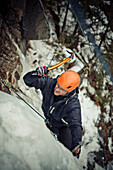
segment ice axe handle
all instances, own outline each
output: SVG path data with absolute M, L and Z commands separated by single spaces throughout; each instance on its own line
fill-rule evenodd
M 48 71 L 52 70 L 60 66 L 65 63 L 71 59 L 73 59 L 74 55 L 74 54 L 69 52 L 71 55 L 59 63 L 55 65 L 48 68 Z
M 48 68 L 49 71 L 54 69 L 60 66 L 70 60 L 71 57 L 69 57 L 59 63 L 55 65 Z

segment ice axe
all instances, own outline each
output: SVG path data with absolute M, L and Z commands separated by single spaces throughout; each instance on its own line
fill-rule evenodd
M 50 67 L 48 67 L 48 69 L 49 71 L 54 69 L 60 66 L 65 63 L 71 59 L 75 58 L 74 57 L 74 53 L 69 51 L 66 51 L 71 55 L 65 59 L 57 64 Z

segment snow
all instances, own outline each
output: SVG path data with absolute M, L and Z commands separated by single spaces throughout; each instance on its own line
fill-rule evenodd
M 108 144 L 110 152 L 113 153 L 113 149 L 112 142 L 112 138 L 110 137 L 108 138 L 109 144 Z
M 31 67 L 29 71 L 29 67 L 25 68 L 23 68 L 23 71 L 21 78 L 18 83 L 19 87 L 23 92 L 25 94 L 24 96 L 21 92 L 20 94 L 22 97 L 30 103 L 43 115 L 43 113 L 41 107 L 41 101 L 42 97 L 40 92 L 38 89 L 38 95 L 37 93 L 33 88 L 29 88 L 24 84 L 23 79 L 23 75 L 27 72 L 41 66 L 48 66 L 49 62 L 50 64 L 50 60 L 51 60 L 51 66 L 52 65 L 56 64 L 57 62 L 53 56 L 55 55 L 56 47 L 52 47 L 43 41 L 39 40 L 34 40 L 36 41 L 30 41 L 29 43 L 31 48 L 28 49 L 26 56 L 26 61 L 30 66 Z M 100 112 L 100 107 L 97 107 L 94 103 L 94 102 L 90 100 L 90 98 L 85 95 L 86 93 L 85 87 L 84 90 L 80 91 L 79 95 L 80 103 L 81 101 L 82 116 L 82 120 L 83 128 L 85 131 L 85 133 L 83 137 L 84 144 L 82 147 L 81 154 L 79 159 L 82 165 L 86 167 L 87 167 L 87 159 L 91 159 L 89 158 L 88 157 L 88 153 L 92 151 L 99 151 L 98 136 L 97 128 L 95 127 L 95 123 L 99 116 Z M 63 72 L 63 66 L 58 67 L 60 68 L 55 69 L 49 73 L 51 75 L 49 76 L 55 77 Z M 67 51 L 65 50 L 71 50 L 64 47 L 62 47 L 58 44 L 56 44 L 57 48 L 57 52 L 64 53 L 68 58 L 69 54 L 65 52 Z M 77 64 L 73 67 L 72 68 L 73 70 L 78 71 L 83 67 L 83 64 L 78 60 L 77 59 Z M 88 82 L 86 77 L 82 83 L 81 86 L 86 87 L 88 86 Z M 39 61 L 34 65 L 32 64 L 34 60 L 35 60 Z M 91 89 L 92 93 L 94 93 L 94 89 Z M 27 66 L 23 64 L 23 67 L 25 67 Z M 43 56 L 39 58 L 38 56 Z M 52 61 L 51 59 L 54 58 L 53 59 Z M 33 54 L 35 53 L 36 55 Z
M 6 153 L 3 151 L 7 149 L 7 153 L 13 154 L 11 160 L 19 159 L 18 165 L 20 169 L 28 167 L 32 169 L 70 169 L 82 169 L 82 165 L 87 168 L 87 159 L 92 162 L 92 157 L 88 157 L 88 153 L 92 151 L 99 151 L 98 137 L 99 138 L 97 129 L 95 125 L 100 113 L 100 108 L 94 104 L 94 102 L 90 100 L 90 98 L 86 96 L 86 92 L 85 88 L 79 92 L 79 96 L 82 112 L 82 122 L 85 133 L 83 137 L 84 144 L 82 148 L 79 160 L 76 160 L 69 151 L 65 148 L 59 142 L 55 140 L 49 131 L 40 117 L 38 116 L 30 109 L 20 100 L 15 97 L 9 96 L 0 92 L 0 112 L 2 124 L 2 127 L 0 131 L 0 145 L 2 148 L 0 152 L 0 156 L 3 152 L 4 156 L 5 157 L 0 157 L 0 161 L 5 160 L 5 167 L 7 161 L 12 169 L 12 166 Z M 54 57 L 56 51 L 64 54 L 68 57 L 69 55 L 65 50 L 70 50 L 56 43 L 56 46 L 50 47 L 52 46 L 43 41 L 39 40 L 33 40 L 29 42 L 30 46 L 26 52 L 26 56 L 23 55 L 17 45 L 16 43 L 15 45 L 17 48 L 23 67 L 23 71 L 20 80 L 18 81 L 18 85 L 20 90 L 19 95 L 22 97 L 35 108 L 37 109 L 39 113 L 43 115 L 41 107 L 42 101 L 41 102 L 42 97 L 40 91 L 26 86 L 23 81 L 23 75 L 29 71 L 33 70 L 41 66 L 48 66 L 51 59 L 51 66 L 57 63 Z M 50 76 L 55 77 L 63 72 L 63 66 L 56 69 L 49 72 Z M 77 71 L 84 66 L 77 59 L 77 64 L 71 69 Z M 88 86 L 88 82 L 86 77 L 82 82 L 81 86 L 86 87 Z M 99 170 L 99 165 L 96 166 L 95 170 Z M 4 135 L 4 129 L 8 132 Z M 95 92 L 91 88 L 90 91 Z M 109 143 L 109 147 L 112 145 Z M 15 158 L 14 157 L 15 154 L 17 154 Z M 5 145 L 3 143 L 6 141 Z
M 83 127 L 85 131 L 85 135 L 83 137 L 84 144 L 82 147 L 82 149 L 80 157 L 80 161 L 83 166 L 87 167 L 87 156 L 89 152 L 93 151 L 97 151 L 99 150 L 98 139 L 98 134 L 96 126 L 95 128 L 95 123 L 100 113 L 100 108 L 95 105 L 94 102 L 91 101 L 89 97 L 85 96 L 86 92 L 85 89 L 81 91 L 80 90 L 79 98 L 81 103 L 82 111 L 82 121 Z M 31 49 L 28 49 L 26 57 L 26 59 L 31 67 L 33 68 L 31 69 L 37 69 L 35 68 L 39 66 L 43 66 L 46 65 L 47 67 L 54 54 L 55 49 L 50 47 L 50 46 L 45 43 L 41 41 L 30 41 Z M 41 110 L 41 94 L 37 95 L 34 89 L 29 89 L 23 82 L 22 77 L 21 78 L 18 84 L 19 84 L 20 89 L 28 96 L 29 96 L 29 100 L 23 96 L 28 101 L 33 104 L 35 108 L 39 108 L 37 109 L 43 114 Z M 64 66 L 62 66 L 50 72 L 50 75 L 54 77 L 62 73 L 62 72 L 61 68 Z M 73 67 L 72 69 L 76 71 L 78 71 L 83 65 L 78 61 L 77 60 L 78 64 Z M 88 84 L 87 79 L 85 79 L 82 83 L 82 84 L 85 88 Z M 39 60 L 35 66 L 33 66 L 32 63 L 34 59 L 40 60 L 40 63 Z M 52 65 L 56 64 L 56 62 L 54 58 L 53 61 L 51 63 Z M 62 49 L 62 53 L 65 53 L 66 50 L 64 46 L 64 49 Z M 39 55 L 41 56 L 44 56 L 39 59 L 38 57 Z M 35 52 L 37 56 L 33 56 L 34 52 Z M 22 73 L 22 76 L 25 74 L 26 73 Z M 95 90 L 91 89 L 92 93 L 93 91 Z M 28 90 L 25 90 L 25 86 L 27 89 Z M 30 100 L 31 98 L 31 102 Z
M 94 151 L 98 151 L 100 147 L 98 143 L 98 139 L 103 140 L 98 134 L 97 128 L 95 127 L 95 123 L 99 117 L 101 111 L 99 107 L 95 105 L 93 101 L 91 101 L 89 97 L 86 96 L 86 92 L 85 88 L 79 92 L 79 96 L 82 112 L 82 120 L 83 128 L 85 132 L 82 139 L 84 142 L 81 152 L 79 160 L 73 157 L 72 154 L 57 141 L 54 138 L 46 127 L 42 119 L 33 111 L 22 101 L 13 96 L 8 95 L 4 93 L 0 92 L 0 170 L 12 170 L 14 169 L 21 170 L 28 169 L 37 170 L 49 169 L 47 170 L 56 169 L 70 169 L 68 170 L 75 169 L 82 169 L 82 165 L 87 168 L 87 159 L 91 163 L 93 163 L 95 155 L 90 152 Z M 69 54 L 65 50 L 70 50 L 59 44 L 54 42 L 52 46 L 41 40 L 35 40 L 29 41 L 29 47 L 26 52 L 26 56 L 23 55 L 20 49 L 13 39 L 10 34 L 8 34 L 10 38 L 14 44 L 17 48 L 21 61 L 23 68 L 20 80 L 18 81 L 18 85 L 20 90 L 19 95 L 22 97 L 35 108 L 43 115 L 42 108 L 41 110 L 42 97 L 40 91 L 26 86 L 23 81 L 23 75 L 29 71 L 33 70 L 40 66 L 44 66 L 53 65 L 57 63 L 54 56 L 57 52 L 57 54 L 64 53 L 68 58 Z M 93 48 L 89 43 L 86 36 L 85 38 L 81 36 L 80 41 L 78 48 L 75 52 L 79 56 L 78 50 L 83 56 L 86 55 L 85 60 L 88 61 L 87 55 L 91 59 L 93 55 Z M 49 41 L 52 43 L 57 39 L 53 22 L 49 21 L 50 33 L 50 37 Z M 95 91 L 88 83 L 87 78 L 83 80 L 81 87 L 88 87 L 89 91 L 94 95 Z M 66 27 L 69 27 L 69 32 L 73 31 L 75 22 L 72 18 L 72 13 L 68 11 L 69 18 L 71 18 L 71 23 L 66 25 Z M 50 76 L 55 77 L 63 72 L 63 66 L 50 72 Z M 78 71 L 84 66 L 76 57 L 76 65 L 71 69 Z M 95 24 L 90 32 L 98 31 L 98 33 L 105 31 L 101 25 L 98 30 Z M 112 137 L 109 137 L 108 142 L 109 149 L 112 153 L 113 151 Z M 108 22 L 103 13 L 101 13 L 102 18 L 107 25 Z M 103 170 L 99 165 L 95 164 L 95 170 Z M 88 43 L 84 48 L 80 46 L 81 42 Z M 106 122 L 110 121 L 108 115 L 104 114 Z M 113 165 L 109 164 L 107 170 L 113 169 Z M 107 35 L 110 40 L 113 35 L 112 31 L 111 34 Z M 103 0 L 103 3 L 110 4 L 110 1 Z M 60 21 L 61 27 L 64 16 L 63 16 Z M 90 20 L 87 19 L 86 23 L 90 24 Z M 48 16 L 49 20 L 52 20 L 52 17 Z M 96 37 L 99 44 L 99 37 Z M 89 8 L 93 9 L 94 5 Z M 109 106 L 106 106 L 109 111 Z M 105 53 L 107 51 L 102 51 Z
M 32 170 L 46 170 L 44 169 L 51 170 L 65 170 L 73 170 L 75 169 L 82 170 L 82 167 L 77 158 L 73 157 L 72 153 L 62 145 L 62 144 L 55 140 L 55 139 L 47 128 L 43 120 L 22 101 L 15 97 L 2 92 L 0 92 L 0 170 L 21 170 Z
M 100 108 L 95 105 L 93 101 L 91 101 L 89 97 L 85 96 L 86 92 L 85 88 L 84 90 L 80 91 L 79 97 L 81 105 L 82 113 L 82 117 L 83 129 L 85 130 L 85 134 L 82 139 L 84 141 L 84 145 L 82 147 L 82 151 L 80 156 L 80 160 L 83 165 L 87 166 L 87 154 L 92 151 L 97 151 L 99 150 L 98 139 L 98 133 L 97 129 L 94 124 L 95 124 L 96 120 L 97 120 L 100 113 Z M 84 80 L 84 88 L 87 83 L 86 84 L 86 80 Z

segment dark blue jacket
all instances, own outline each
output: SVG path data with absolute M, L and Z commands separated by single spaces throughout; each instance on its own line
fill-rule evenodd
M 72 136 L 72 149 L 78 145 L 81 140 L 82 133 L 81 116 L 81 109 L 80 104 L 78 99 L 78 95 L 75 90 L 69 93 L 67 94 L 69 95 L 55 97 L 54 92 L 54 88 L 56 84 L 57 80 L 57 78 L 54 79 L 50 77 L 44 77 L 46 76 L 40 77 L 38 77 L 35 70 L 31 72 L 28 72 L 23 78 L 26 85 L 30 87 L 34 87 L 41 90 L 43 97 L 42 107 L 45 117 L 49 120 L 53 127 L 59 128 L 64 126 L 68 126 L 70 128 Z

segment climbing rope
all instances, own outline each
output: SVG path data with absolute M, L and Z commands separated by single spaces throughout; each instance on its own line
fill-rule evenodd
M 77 21 L 84 36 L 87 36 L 88 40 L 87 41 L 89 40 L 94 48 L 94 53 L 95 51 L 96 57 L 97 55 L 99 59 L 102 64 L 104 69 L 109 76 L 111 81 L 113 82 L 113 77 L 110 70 L 108 65 L 103 56 L 102 53 L 101 53 L 99 48 L 95 42 L 95 40 L 93 36 L 89 30 L 88 26 L 85 21 L 85 18 L 81 4 L 77 1 L 79 0 L 68 0 L 71 6 L 72 10 L 73 13 Z
M 22 100 L 34 111 L 43 119 L 45 120 L 45 123 L 47 121 L 40 113 L 27 102 L 14 90 L 11 86 L 10 87 L 8 83 L 7 83 L 0 77 L 1 82 L 6 86 L 12 91 Z

